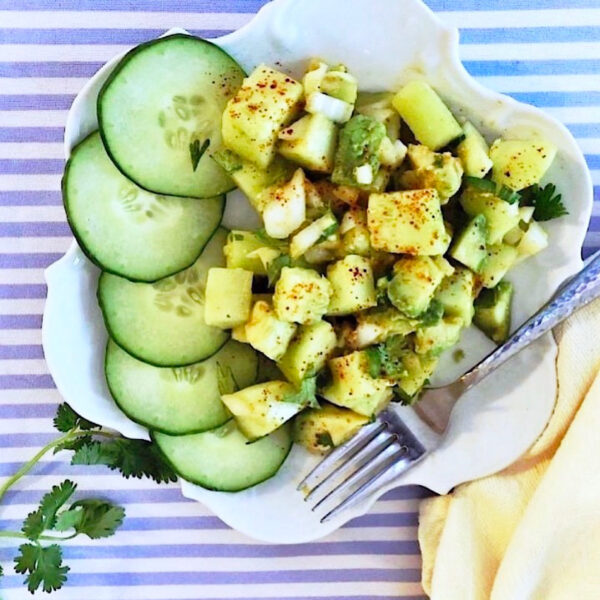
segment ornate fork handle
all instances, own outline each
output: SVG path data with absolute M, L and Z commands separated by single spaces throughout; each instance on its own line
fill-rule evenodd
M 513 356 L 559 324 L 577 310 L 600 296 L 600 251 L 589 262 L 576 276 L 560 289 L 556 295 L 534 315 L 528 320 L 502 345 L 495 350 L 458 381 L 465 390 L 476 384 Z

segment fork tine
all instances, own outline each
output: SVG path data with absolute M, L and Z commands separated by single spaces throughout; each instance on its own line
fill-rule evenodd
M 397 441 L 396 435 L 390 435 L 373 449 L 366 453 L 366 460 L 360 467 L 350 474 L 340 483 L 336 486 L 315 504 L 312 509 L 314 511 L 325 502 L 335 496 L 345 491 L 357 482 L 376 466 L 378 460 L 384 455 L 385 451 Z M 344 466 L 349 466 L 346 462 Z
M 306 495 L 304 500 L 307 501 L 320 489 L 326 484 L 337 478 L 344 476 L 347 471 L 357 464 L 360 468 L 365 463 L 369 462 L 394 441 L 394 437 L 390 434 L 386 436 L 382 441 L 378 438 L 386 432 L 381 432 L 372 438 L 357 451 L 339 464 Z
M 322 461 L 318 463 L 304 479 L 303 479 L 296 489 L 301 490 L 307 486 L 310 480 L 316 478 L 343 457 L 346 457 L 346 460 L 351 458 L 385 429 L 387 425 L 381 422 L 376 422 L 372 424 L 364 426 L 353 438 L 330 452 Z
M 379 469 L 374 473 L 372 477 L 365 482 L 335 507 L 323 516 L 320 520 L 321 524 L 336 516 L 340 512 L 352 505 L 356 503 L 369 494 L 377 480 L 378 480 L 392 468 L 399 466 L 403 461 L 404 463 L 402 471 L 408 468 L 414 461 L 406 456 L 404 461 L 398 460 L 407 453 L 407 448 L 402 446 L 391 455 L 384 461 Z

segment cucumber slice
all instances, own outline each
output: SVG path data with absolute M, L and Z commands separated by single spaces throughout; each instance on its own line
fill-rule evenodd
M 223 196 L 201 201 L 170 196 L 161 196 L 145 191 L 126 178 L 114 165 L 106 153 L 98 132 L 94 132 L 75 148 L 66 166 L 62 185 L 64 206 L 70 226 L 80 246 L 89 258 L 103 270 L 137 281 L 155 281 L 182 270 L 193 264 L 221 221 L 225 203 Z
M 189 35 L 174 34 L 138 46 L 125 55 L 100 90 L 97 105 L 100 132 L 108 153 L 121 171 L 140 186 L 156 193 L 204 198 L 216 196 L 233 188 L 233 184 L 227 173 L 205 153 L 207 140 L 211 150 L 221 146 L 221 117 L 227 102 L 241 85 L 245 73 L 235 60 L 214 44 Z
M 154 283 L 136 283 L 106 272 L 101 275 L 98 284 L 98 298 L 106 326 L 112 339 L 130 354 L 143 361 L 158 366 L 182 366 L 201 361 L 214 354 L 228 340 L 229 332 L 206 325 L 204 318 L 204 291 L 208 269 L 215 266 L 224 266 L 223 248 L 228 232 L 223 228 L 219 228 L 195 263 L 190 268 Z
M 220 428 L 202 433 L 183 436 L 170 436 L 157 432 L 152 432 L 152 437 L 165 458 L 182 478 L 208 489 L 229 492 L 241 491 L 262 482 L 276 474 L 291 449 L 292 439 L 289 424 L 283 426 L 273 433 L 250 444 L 238 429 L 233 419 Z
M 110 339 L 106 348 L 105 373 L 109 389 L 117 405 L 129 418 L 149 428 L 173 435 L 181 435 L 209 430 L 224 424 L 232 417 L 220 399 L 219 386 L 219 368 L 230 369 L 235 382 L 242 388 L 253 384 L 257 376 L 258 358 L 256 352 L 249 346 L 232 340 L 207 360 L 184 367 L 170 368 L 160 368 L 141 362 L 124 351 Z

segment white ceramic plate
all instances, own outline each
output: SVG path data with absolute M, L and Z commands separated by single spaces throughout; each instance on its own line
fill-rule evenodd
M 249 25 L 216 41 L 249 71 L 259 62 L 273 63 L 299 76 L 309 57 L 318 56 L 330 62 L 344 62 L 358 78 L 363 90 L 395 90 L 408 78 L 424 77 L 438 90 L 459 116 L 467 116 L 491 138 L 497 135 L 524 137 L 540 134 L 556 144 L 560 152 L 547 177 L 557 185 L 571 214 L 548 225 L 550 248 L 516 268 L 510 276 L 516 287 L 513 327 L 540 307 L 564 279 L 581 268 L 580 251 L 592 207 L 592 185 L 582 154 L 566 129 L 552 118 L 534 108 L 482 88 L 464 70 L 458 58 L 458 32 L 445 26 L 418 0 L 302 0 L 277 0 L 265 6 Z M 440 444 L 426 459 L 400 478 L 392 473 L 367 501 L 324 525 L 308 508 L 294 487 L 316 460 L 296 446 L 278 475 L 255 488 L 236 494 L 212 492 L 182 481 L 182 494 L 205 503 L 226 523 L 252 537 L 278 543 L 302 542 L 322 537 L 358 514 L 363 514 L 384 491 L 402 484 L 418 483 L 442 494 L 463 481 L 490 474 L 510 464 L 524 452 L 543 428 L 552 410 L 556 387 L 554 365 L 555 345 L 549 336 L 511 361 L 477 388 L 465 395 L 455 408 L 443 440 L 428 430 L 411 408 L 397 409 L 430 447 Z M 147 431 L 124 416 L 113 404 L 105 384 L 102 369 L 106 336 L 95 296 L 98 271 L 73 244 L 67 255 L 47 270 L 48 294 L 43 326 L 43 341 L 47 362 L 58 388 L 65 400 L 84 416 L 128 436 L 147 439 Z M 117 62 L 116 56 L 92 78 L 77 97 L 69 114 L 65 136 L 66 153 L 96 126 L 95 102 L 99 88 Z M 476 329 L 466 331 L 461 346 L 467 355 L 459 365 L 447 358 L 439 381 L 451 379 L 482 358 L 493 347 Z M 248 224 L 248 210 L 239 194 L 231 194 L 225 224 Z

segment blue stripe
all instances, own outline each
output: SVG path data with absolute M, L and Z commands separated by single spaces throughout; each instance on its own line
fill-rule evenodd
M 555 9 L 563 9 L 566 7 L 573 9 L 578 8 L 600 8 L 600 0 L 490 0 L 486 1 L 480 0 L 463 0 L 459 1 L 453 0 L 424 0 L 427 5 L 434 11 L 479 11 L 483 12 L 493 10 L 499 10 L 503 11 L 514 10 Z
M 574 137 L 579 138 L 591 138 L 600 137 L 600 123 L 574 123 L 570 124 L 566 124 L 568 128 Z M 600 113 L 599 118 L 600 120 Z
M 465 67 L 474 77 L 485 76 L 529 76 L 575 74 L 575 75 L 596 74 L 600 73 L 600 59 L 587 59 L 563 60 L 559 59 L 543 60 L 470 60 L 462 61 Z
M 554 27 L 493 28 L 466 28 L 460 30 L 460 40 L 462 44 L 487 44 L 510 43 L 560 43 L 569 42 L 600 41 L 600 27 L 594 26 Z M 0 32 L 0 40 L 2 35 Z
M 519 101 L 541 107 L 558 107 L 581 106 L 600 106 L 600 91 L 580 91 L 576 92 L 520 92 L 510 93 L 509 95 Z
M 104 28 L 100 29 L 0 29 L 0 44 L 46 44 L 61 45 L 65 44 L 76 45 L 117 44 L 134 45 L 159 37 L 165 32 L 165 28 L 155 29 L 119 29 Z M 218 37 L 230 33 L 230 30 L 212 29 L 187 29 L 191 34 L 207 39 Z

